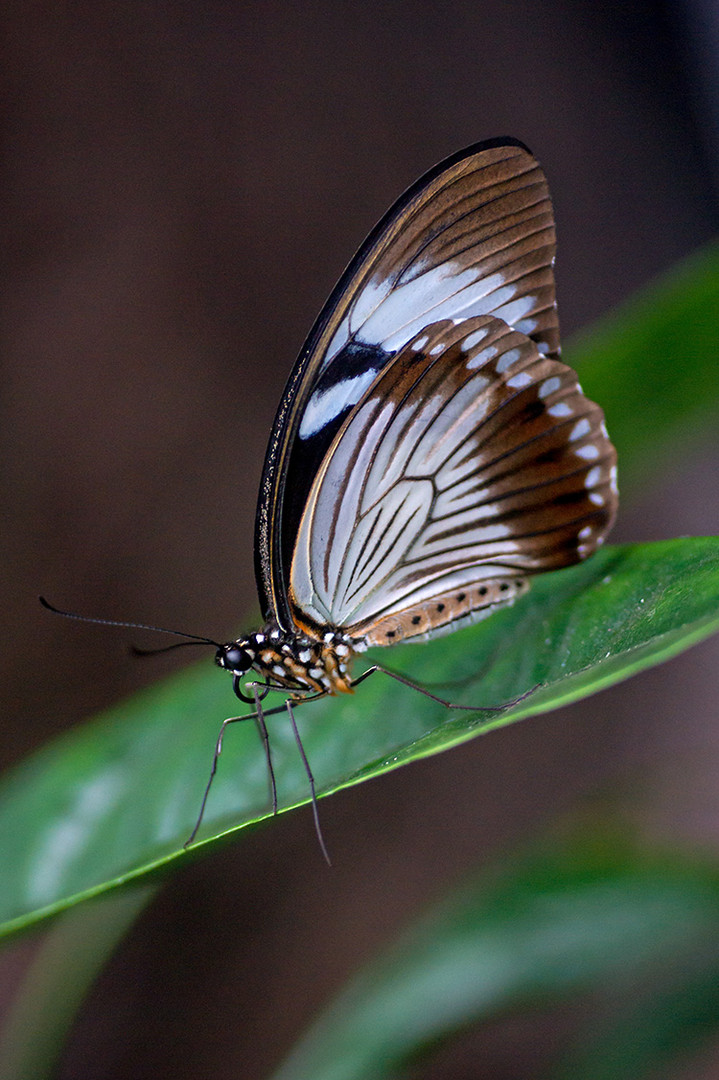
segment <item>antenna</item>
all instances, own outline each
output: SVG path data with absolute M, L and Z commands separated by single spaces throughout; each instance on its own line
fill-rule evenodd
M 43 596 L 39 596 L 39 600 L 42 606 L 51 612 L 67 618 L 102 625 L 136 629 L 142 629 L 191 639 L 180 644 L 204 644 L 221 648 L 221 643 L 207 637 L 148 624 L 88 616 L 60 609 L 49 603 Z M 137 650 L 139 655 L 165 651 L 164 649 L 146 651 Z M 168 648 L 177 647 L 176 645 Z

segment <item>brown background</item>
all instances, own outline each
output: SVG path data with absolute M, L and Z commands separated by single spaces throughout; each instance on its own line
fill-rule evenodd
M 510 133 L 530 144 L 549 174 L 559 228 L 558 297 L 565 336 L 715 234 L 716 144 L 712 138 L 711 32 L 691 6 L 627 0 L 620 6 L 524 0 L 458 4 L 406 3 L 107 3 L 5 7 L 4 309 L 0 497 L 3 501 L 2 763 L 7 766 L 55 733 L 183 662 L 180 655 L 141 665 L 125 657 L 126 633 L 55 621 L 36 606 L 41 590 L 62 605 L 228 637 L 254 607 L 252 539 L 255 496 L 269 425 L 295 353 L 335 279 L 368 229 L 404 187 L 438 159 L 475 140 Z M 688 845 L 717 846 L 719 743 L 715 731 L 719 652 L 716 640 L 587 703 L 519 725 L 338 796 L 324 805 L 323 821 L 335 867 L 324 869 L 306 812 L 288 815 L 177 875 L 143 917 L 100 979 L 81 1014 L 59 1077 L 265 1077 L 334 988 L 445 885 L 596 797 L 617 800 L 655 836 L 681 835 Z M 622 540 L 717 532 L 717 450 L 703 443 L 670 465 L 663 479 L 623 510 L 614 537 Z M 527 1016 L 471 1036 L 415 1074 L 426 1078 L 534 1077 L 558 1049 L 555 1024 Z M 4 994 L 11 994 L 34 943 L 25 939 L 0 957 Z M 208 748 L 218 719 L 209 716 Z

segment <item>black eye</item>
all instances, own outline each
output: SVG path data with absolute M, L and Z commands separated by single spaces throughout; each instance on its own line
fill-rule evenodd
M 252 667 L 252 658 L 248 651 L 235 644 L 223 645 L 217 650 L 216 657 L 216 662 L 222 667 L 242 675 Z

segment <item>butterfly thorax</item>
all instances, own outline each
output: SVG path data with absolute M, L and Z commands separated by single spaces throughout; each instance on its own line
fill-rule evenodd
M 288 635 L 275 624 L 269 623 L 261 630 L 224 645 L 217 650 L 216 663 L 236 676 L 243 676 L 251 670 L 257 672 L 269 685 L 285 688 L 291 691 L 325 693 L 350 693 L 352 689 L 349 671 L 354 651 L 348 639 L 338 631 L 326 631 L 320 639 L 313 639 L 302 634 Z

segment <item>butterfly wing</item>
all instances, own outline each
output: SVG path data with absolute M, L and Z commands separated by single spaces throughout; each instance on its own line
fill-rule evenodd
M 559 350 L 553 270 L 555 243 L 553 214 L 544 174 L 528 149 L 513 140 L 498 140 L 471 147 L 442 162 L 413 185 L 385 215 L 347 268 L 315 324 L 292 371 L 272 430 L 259 496 L 256 531 L 256 572 L 263 613 L 291 631 L 294 619 L 288 597 L 292 557 L 310 489 L 329 448 L 348 415 L 385 367 L 425 326 L 446 319 L 462 319 L 492 313 L 533 340 L 539 352 L 551 358 Z
M 291 597 L 294 621 L 312 635 L 328 624 L 373 645 L 432 632 L 510 600 L 524 587 L 526 574 L 557 568 L 590 555 L 609 529 L 616 509 L 615 452 L 605 433 L 602 410 L 584 396 L 571 368 L 542 354 L 531 338 L 496 318 L 484 316 L 459 322 L 445 321 L 427 327 L 399 350 L 339 430 L 313 483 L 299 529 L 291 569 Z

